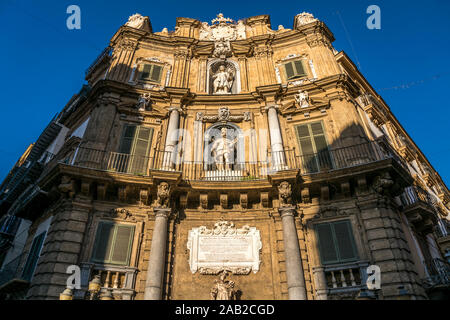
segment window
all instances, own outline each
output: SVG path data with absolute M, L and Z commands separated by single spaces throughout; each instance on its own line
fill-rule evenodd
M 46 234 L 46 231 L 39 234 L 39 235 L 34 238 L 22 273 L 22 277 L 24 280 L 31 281 L 31 279 L 34 273 L 40 254 Z
M 134 233 L 134 226 L 130 225 L 101 221 L 98 226 L 94 246 L 91 260 L 94 262 L 106 264 L 128 265 L 129 263 L 131 252 Z
M 287 79 L 290 80 L 295 78 L 307 76 L 306 68 L 305 67 L 302 60 L 298 60 L 290 62 L 289 62 L 285 64 L 284 65 L 285 70 Z
M 109 169 L 121 172 L 126 172 L 136 174 L 146 174 L 146 171 L 149 160 L 150 146 L 153 135 L 153 129 L 141 126 L 131 125 L 126 124 L 124 127 L 119 149 L 119 154 L 113 154 L 109 162 Z
M 316 234 L 318 238 L 319 248 L 322 265 L 348 262 L 357 260 L 358 258 L 357 252 L 351 226 L 349 219 L 334 222 L 322 223 L 315 226 Z
M 319 170 L 330 169 L 333 167 L 330 153 L 328 147 L 322 122 L 315 122 L 296 126 L 295 129 L 299 144 L 303 168 L 306 173 L 313 172 L 318 172 Z
M 163 68 L 163 66 L 155 64 L 140 64 L 139 67 L 139 80 L 149 81 L 158 82 L 158 83 L 161 81 L 161 77 Z

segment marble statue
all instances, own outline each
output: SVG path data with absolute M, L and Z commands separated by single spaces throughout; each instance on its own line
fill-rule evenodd
M 297 15 L 296 15 L 295 19 L 297 20 L 297 24 L 298 26 L 302 26 L 308 24 L 312 22 L 318 21 L 311 13 L 303 12 Z
M 214 161 L 216 165 L 218 170 L 231 170 L 231 165 L 233 162 L 234 151 L 234 147 L 237 142 L 237 137 L 233 140 L 227 138 L 227 128 L 222 127 L 221 132 L 221 138 L 217 138 L 213 143 L 211 149 L 212 154 L 214 158 Z
M 295 99 L 298 104 L 299 104 L 300 108 L 305 108 L 310 106 L 309 103 L 309 95 L 307 91 L 305 91 L 299 90 L 298 94 L 295 95 Z
M 228 274 L 228 272 L 227 271 L 223 271 L 219 276 L 219 280 L 215 280 L 215 283 L 210 293 L 211 297 L 211 300 L 236 300 L 236 292 L 234 288 L 235 284 L 233 281 L 229 280 L 225 280 Z
M 230 67 L 226 69 L 225 65 L 220 65 L 220 66 L 216 73 L 212 76 L 213 80 L 213 93 L 216 94 L 227 94 L 231 93 L 231 88 L 233 83 L 234 75 L 233 71 Z
M 140 29 L 144 26 L 145 18 L 145 17 L 138 13 L 135 14 L 129 17 L 128 21 L 125 24 L 125 25 L 133 28 Z

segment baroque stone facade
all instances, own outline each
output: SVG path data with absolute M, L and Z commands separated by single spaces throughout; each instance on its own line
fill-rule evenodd
M 15 174 L 24 166 L 22 158 L 1 186 L 0 208 L 4 217 L 15 217 L 31 222 L 23 253 L 5 259 L 3 269 L 15 261 L 14 277 L 24 278 L 21 297 L 32 299 L 57 299 L 66 287 L 68 266 L 80 266 L 81 289 L 73 290 L 74 299 L 87 298 L 89 282 L 97 277 L 101 283 L 100 297 L 110 294 L 116 299 L 351 299 L 366 296 L 382 299 L 430 299 L 448 294 L 448 265 L 445 259 L 448 252 L 449 189 L 385 104 L 344 52 L 333 49 L 334 36 L 324 23 L 307 12 L 295 16 L 293 27 L 272 30 L 267 14 L 236 21 L 219 14 L 209 23 L 187 18 L 177 18 L 174 31 L 153 32 L 149 18 L 136 13 L 113 35 L 110 44 L 86 72 L 87 85 L 71 99 L 27 156 L 35 176 L 22 184 Z M 381 286 L 372 292 L 367 285 L 367 266 L 379 266 Z M 17 299 L 19 288 L 0 282 L 0 295 Z

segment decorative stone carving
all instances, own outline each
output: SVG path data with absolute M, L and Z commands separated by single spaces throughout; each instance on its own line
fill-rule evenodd
M 216 222 L 213 229 L 209 229 L 205 226 L 194 228 L 189 231 L 187 247 L 190 251 L 189 263 L 191 272 L 195 274 L 198 270 L 201 274 L 217 274 L 223 270 L 227 270 L 234 274 L 248 274 L 251 270 L 255 273 L 259 270 L 260 260 L 260 250 L 262 247 L 260 232 L 255 227 L 251 227 L 247 225 L 237 229 L 234 224 L 227 221 Z
M 140 96 L 137 104 L 136 107 L 139 111 L 143 111 L 147 110 L 148 105 L 150 104 L 151 98 L 150 100 L 151 94 L 149 93 L 145 93 Z
M 278 187 L 279 195 L 280 207 L 285 207 L 290 206 L 292 205 L 292 201 L 291 196 L 292 195 L 291 184 L 286 181 L 282 181 Z
M 133 28 L 140 29 L 144 26 L 146 17 L 145 17 L 138 13 L 135 14 L 129 17 L 128 21 L 125 24 L 125 25 Z
M 240 204 L 242 209 L 247 209 L 248 207 L 248 194 L 246 193 L 241 193 L 240 196 Z
M 142 188 L 144 189 L 140 189 L 139 196 L 139 198 L 141 205 L 147 205 L 148 201 L 148 196 L 149 194 L 148 189 Z
M 58 190 L 62 193 L 66 195 L 67 197 L 72 198 L 75 194 L 75 181 L 68 176 L 62 176 L 60 185 L 58 186 Z
M 235 73 L 234 69 L 230 66 L 226 67 L 225 64 L 221 64 L 223 65 L 220 65 L 217 71 L 212 75 L 213 83 L 213 93 L 216 94 L 230 94 L 234 79 L 235 75 Z M 219 50 L 223 50 L 225 49 L 221 49 Z
M 232 53 L 229 41 L 219 40 L 214 43 L 215 48 L 213 52 L 213 57 L 219 58 L 223 58 L 228 57 L 232 55 Z
M 311 13 L 303 12 L 295 16 L 295 18 L 297 23 L 297 27 L 305 25 L 314 22 L 319 20 L 315 18 L 314 17 Z
M 153 205 L 156 207 L 161 208 L 167 208 L 169 204 L 170 194 L 170 185 L 166 182 L 162 182 L 158 185 L 157 194 L 157 198 L 154 203 Z
M 200 206 L 204 209 L 208 209 L 208 194 L 204 193 L 206 194 L 200 194 Z
M 226 194 L 220 194 L 220 203 L 223 209 L 227 209 L 228 207 L 228 194 L 224 193 Z
M 235 283 L 234 282 L 230 280 L 226 280 L 227 275 L 228 277 L 228 273 L 227 271 L 223 271 L 220 275 L 218 280 L 214 280 L 214 285 L 211 290 L 210 294 L 211 298 L 211 300 L 236 300 L 236 292 L 234 288 L 235 287 Z
M 387 193 L 389 189 L 394 183 L 389 173 L 388 172 L 384 172 L 383 174 L 376 176 L 373 183 L 373 187 L 375 191 L 382 194 Z
M 311 200 L 309 188 L 305 188 L 301 190 L 301 194 L 302 202 L 305 203 L 309 203 Z
M 98 200 L 105 200 L 106 196 L 107 185 L 105 184 L 98 184 L 97 187 L 97 196 Z
M 310 100 L 308 92 L 306 91 L 299 90 L 297 94 L 294 97 L 296 101 L 300 108 L 306 108 L 310 106 Z
M 239 39 L 246 39 L 245 26 L 241 20 L 236 24 L 232 19 L 228 18 L 224 18 L 223 14 L 219 13 L 216 18 L 211 21 L 213 25 L 209 26 L 207 22 L 203 22 L 200 31 L 200 40 L 220 41 L 219 40 L 231 41 Z
M 218 110 L 218 114 L 213 116 L 207 116 L 202 112 L 197 112 L 196 117 L 196 121 L 208 122 L 211 123 L 220 122 L 224 123 L 229 122 L 233 122 L 250 121 L 251 119 L 251 112 L 245 112 L 241 115 L 232 115 L 229 110 L 229 108 L 224 106 L 225 107 L 220 107 Z
M 112 210 L 108 213 L 103 214 L 103 217 L 117 218 L 123 220 L 137 221 L 136 220 L 136 219 L 131 212 L 124 208 L 116 208 L 114 209 L 110 209 Z
M 264 208 L 270 207 L 269 206 L 269 193 L 267 192 L 261 192 L 260 195 L 261 203 Z

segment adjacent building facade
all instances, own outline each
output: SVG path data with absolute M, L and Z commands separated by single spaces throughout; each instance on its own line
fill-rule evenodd
M 108 46 L 86 72 L 87 83 L 68 103 L 17 163 L 0 187 L 2 254 L 0 277 L 0 295 L 6 299 L 57 299 L 67 284 L 67 268 L 73 265 L 80 267 L 80 289 L 73 290 L 73 299 L 86 299 L 90 281 L 100 281 L 100 295 L 118 299 L 352 299 L 368 297 L 379 299 L 441 299 L 447 297 L 450 281 L 449 260 L 449 189 L 385 104 L 344 52 L 333 49 L 334 36 L 324 23 L 307 13 L 296 14 L 292 28 L 272 29 L 268 15 L 255 16 L 236 22 L 220 14 L 209 23 L 187 18 L 176 18 L 175 31 L 153 32 L 149 18 L 134 14 L 113 36 Z M 380 286 L 367 285 L 368 276 L 380 271 Z

